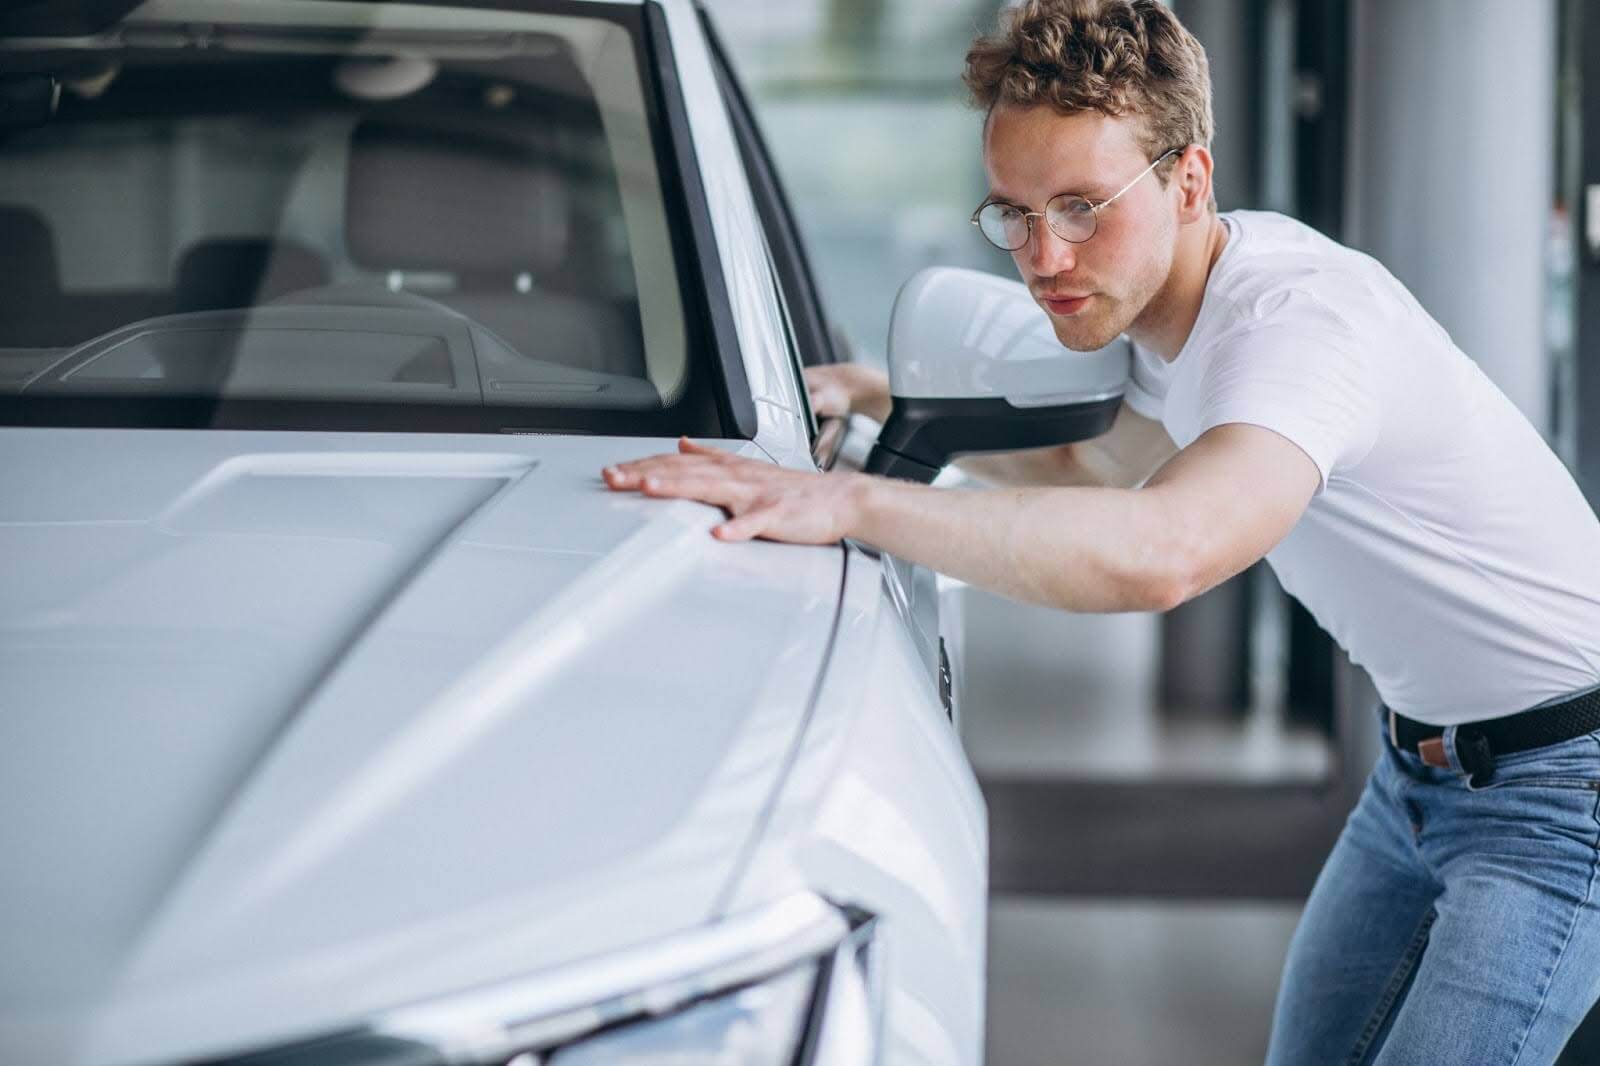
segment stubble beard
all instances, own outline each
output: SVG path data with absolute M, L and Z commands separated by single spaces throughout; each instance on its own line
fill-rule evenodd
M 1096 313 L 1065 317 L 1051 315 L 1051 324 L 1058 341 L 1069 350 L 1086 352 L 1098 350 L 1113 342 L 1132 321 L 1134 316 L 1121 314 L 1124 305 L 1103 293 L 1095 295 L 1095 303 L 1109 303 L 1107 307 L 1091 309 Z
M 1050 315 L 1051 323 L 1057 339 L 1068 349 L 1081 352 L 1097 351 L 1112 343 L 1129 329 L 1144 311 L 1158 287 L 1143 281 L 1129 296 L 1119 297 L 1103 292 L 1098 292 L 1084 313 L 1069 317 Z
M 1167 264 L 1150 263 L 1146 272 L 1134 280 L 1125 294 L 1116 295 L 1103 291 L 1097 292 L 1091 304 L 1078 315 L 1072 316 L 1049 315 L 1053 331 L 1062 345 L 1071 350 L 1082 352 L 1097 351 L 1112 343 L 1138 322 L 1161 291 L 1170 268 L 1170 260 Z

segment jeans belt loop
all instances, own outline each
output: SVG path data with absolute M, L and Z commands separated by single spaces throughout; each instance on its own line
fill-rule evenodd
M 1460 727 L 1456 725 L 1444 726 L 1443 732 L 1439 739 L 1442 741 L 1442 750 L 1449 769 L 1464 776 L 1470 772 L 1459 762 L 1459 756 L 1461 749 L 1459 742 L 1460 736 Z
M 1452 769 L 1450 761 L 1445 746 L 1443 735 L 1425 739 L 1417 744 L 1417 752 L 1426 765 L 1441 769 Z

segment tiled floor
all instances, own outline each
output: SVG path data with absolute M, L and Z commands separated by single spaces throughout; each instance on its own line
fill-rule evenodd
M 1155 904 L 1135 902 L 1057 901 L 999 896 L 991 901 L 987 1052 L 988 1066 L 1243 1066 L 1263 1060 L 1277 983 L 1299 905 L 1235 904 Z

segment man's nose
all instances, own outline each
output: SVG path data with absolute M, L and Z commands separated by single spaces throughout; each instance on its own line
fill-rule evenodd
M 1032 273 L 1041 276 L 1049 276 L 1070 271 L 1075 265 L 1077 246 L 1056 234 L 1045 222 L 1043 218 L 1034 218 L 1029 242 L 1025 247 Z

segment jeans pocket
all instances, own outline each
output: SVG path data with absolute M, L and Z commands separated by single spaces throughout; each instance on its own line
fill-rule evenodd
M 1528 765 L 1508 768 L 1497 767 L 1488 780 L 1475 785 L 1463 778 L 1469 791 L 1478 792 L 1495 789 L 1517 789 L 1550 788 L 1584 790 L 1600 792 L 1600 764 L 1590 767 Z
M 1539 748 L 1497 757 L 1495 770 L 1488 781 L 1476 786 L 1469 786 L 1474 791 L 1497 788 L 1519 788 L 1530 787 L 1580 789 L 1600 792 L 1600 730 Z

